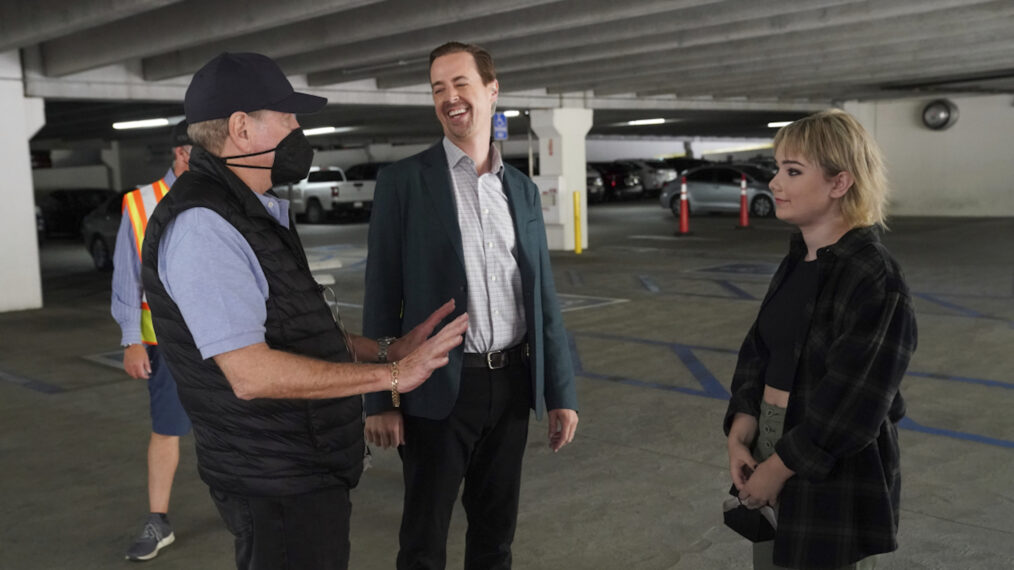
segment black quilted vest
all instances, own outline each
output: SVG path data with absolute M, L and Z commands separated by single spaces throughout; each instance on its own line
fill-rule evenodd
M 202 358 L 175 302 L 169 297 L 158 275 L 158 245 L 166 225 L 183 211 L 197 206 L 214 210 L 239 231 L 252 247 L 268 283 L 266 342 L 271 348 L 334 362 L 346 362 L 350 360 L 340 332 L 313 276 L 296 232 L 283 227 L 270 216 L 252 191 L 217 159 L 195 145 L 190 161 L 190 171 L 182 175 L 154 212 L 148 224 L 143 245 L 143 281 L 160 345 L 175 379 L 182 403 L 193 424 L 200 477 L 213 489 L 246 495 L 275 496 L 298 494 L 335 486 L 355 487 L 361 474 L 364 450 L 361 396 L 322 400 L 276 399 L 239 400 L 215 360 Z M 209 281 L 201 285 L 210 288 L 216 285 Z

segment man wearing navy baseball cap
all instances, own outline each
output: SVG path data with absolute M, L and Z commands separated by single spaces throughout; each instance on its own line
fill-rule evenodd
M 377 342 L 347 333 L 337 324 L 311 272 L 286 202 L 269 191 L 273 185 L 295 182 L 307 176 L 314 154 L 294 114 L 320 111 L 327 99 L 296 92 L 272 59 L 253 53 L 222 53 L 196 72 L 183 101 L 193 146 L 189 172 L 181 176 L 149 221 L 143 244 L 143 281 L 159 341 L 176 381 L 181 402 L 193 424 L 199 470 L 226 525 L 235 537 L 237 567 L 244 569 L 308 568 L 347 569 L 349 556 L 349 490 L 359 482 L 364 451 L 361 393 L 390 390 L 393 400 L 419 386 L 437 368 L 446 364 L 448 352 L 462 341 L 468 315 L 460 316 L 430 335 L 455 308 L 450 301 L 388 348 L 386 364 L 355 364 L 377 361 Z

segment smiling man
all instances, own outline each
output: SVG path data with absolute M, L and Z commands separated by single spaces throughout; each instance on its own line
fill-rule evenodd
M 578 420 L 576 392 L 569 349 L 553 281 L 538 188 L 518 170 L 504 163 L 491 140 L 491 116 L 500 90 L 490 54 L 477 46 L 450 42 L 431 52 L 430 79 L 436 114 L 445 134 L 441 143 L 382 170 L 378 178 L 369 237 L 363 332 L 380 340 L 382 358 L 387 338 L 399 336 L 419 323 L 448 297 L 455 299 L 458 312 L 467 308 L 470 322 L 463 346 L 450 352 L 450 362 L 418 390 L 404 397 L 401 409 L 396 411 L 385 393 L 367 395 L 366 439 L 380 447 L 401 446 L 405 491 L 397 568 L 444 568 L 448 525 L 459 488 L 464 480 L 463 502 L 468 518 L 465 568 L 486 570 L 509 568 L 518 507 L 522 461 L 531 408 L 539 418 L 549 409 L 549 446 L 555 451 L 572 441 Z

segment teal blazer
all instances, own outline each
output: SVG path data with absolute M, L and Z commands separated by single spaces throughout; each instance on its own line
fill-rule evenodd
M 426 150 L 383 169 L 378 176 L 369 230 L 363 318 L 363 334 L 370 338 L 403 336 L 449 299 L 456 299 L 456 308 L 447 323 L 468 308 L 465 266 L 452 184 L 445 151 L 440 142 Z M 529 178 L 510 165 L 504 165 L 503 185 L 513 214 L 531 359 L 532 407 L 539 419 L 547 409 L 578 409 L 569 343 L 555 291 L 538 188 Z M 449 364 L 437 370 L 421 387 L 401 397 L 401 410 L 408 415 L 438 420 L 448 417 L 457 398 L 461 376 L 463 346 L 459 345 L 449 355 Z M 390 391 L 366 395 L 366 410 L 369 415 L 392 409 Z

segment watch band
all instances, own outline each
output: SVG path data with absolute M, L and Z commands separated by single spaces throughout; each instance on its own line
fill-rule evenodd
M 377 340 L 378 346 L 377 361 L 381 363 L 386 363 L 388 360 L 388 351 L 391 343 L 398 339 L 396 337 L 382 337 Z

